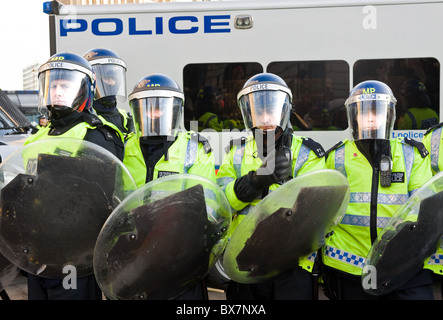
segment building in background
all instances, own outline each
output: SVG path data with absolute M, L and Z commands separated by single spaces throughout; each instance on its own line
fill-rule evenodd
M 35 62 L 23 68 L 22 72 L 23 80 L 23 90 L 38 90 L 38 70 L 39 66 L 43 63 Z

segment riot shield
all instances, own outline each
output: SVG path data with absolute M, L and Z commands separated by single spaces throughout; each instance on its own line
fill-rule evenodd
M 332 226 L 340 221 L 346 210 L 349 199 L 349 186 L 345 177 L 337 171 L 325 169 L 305 174 L 290 180 L 268 195 L 256 206 L 252 208 L 246 216 L 235 229 L 227 245 L 223 258 L 224 270 L 229 277 L 236 282 L 248 284 L 260 282 L 271 279 L 297 266 L 299 259 L 316 251 L 324 241 L 324 236 Z
M 401 288 L 405 284 L 419 272 L 423 269 L 425 260 L 435 253 L 440 244 L 443 233 L 443 173 L 438 173 L 412 195 L 405 204 L 400 207 L 380 233 L 371 248 L 365 261 L 362 276 L 362 286 L 365 292 L 377 296 L 387 294 Z
M 97 281 L 102 290 L 109 299 L 119 300 L 147 299 L 152 300 L 173 299 L 202 280 L 224 250 L 231 219 L 230 207 L 224 192 L 213 182 L 205 178 L 190 174 L 176 174 L 153 180 L 134 192 L 118 206 L 106 222 L 98 238 L 94 253 L 94 270 Z
M 95 242 L 102 226 L 115 207 L 132 191 L 136 189 L 134 180 L 122 162 L 108 151 L 97 145 L 83 140 L 62 138 L 52 138 L 39 141 L 26 145 L 9 156 L 0 166 L 0 174 L 2 178 L 0 198 L 2 213 L 0 217 L 0 252 L 11 262 L 26 272 L 43 277 L 61 279 L 69 272 L 75 270 L 77 277 L 93 274 L 92 258 Z

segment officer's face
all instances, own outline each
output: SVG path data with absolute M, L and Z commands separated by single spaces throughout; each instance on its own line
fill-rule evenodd
M 114 86 L 116 83 L 117 82 L 115 77 L 109 76 L 103 76 L 102 79 L 103 82 L 109 86 Z
M 257 113 L 258 121 L 259 125 L 257 127 L 262 130 L 265 131 L 273 131 L 275 130 L 277 126 L 275 125 L 276 121 L 276 117 L 275 113 L 271 110 L 270 111 L 264 110 L 263 111 L 258 114 Z
M 165 111 L 158 108 L 147 109 L 147 117 L 151 119 L 157 119 L 161 117 Z
M 46 126 L 48 123 L 48 119 L 42 118 L 40 119 L 39 120 L 39 125 L 42 126 Z
M 57 80 L 53 80 L 50 84 L 50 91 L 51 105 L 54 106 L 54 105 L 61 106 L 66 106 L 70 107 L 77 93 L 74 89 L 71 81 L 64 79 Z
M 374 110 L 370 110 L 370 111 L 362 113 L 357 116 L 357 122 L 359 126 L 363 131 L 367 131 L 368 132 L 377 130 L 381 123 L 383 123 L 384 118 L 384 114 L 377 114 Z

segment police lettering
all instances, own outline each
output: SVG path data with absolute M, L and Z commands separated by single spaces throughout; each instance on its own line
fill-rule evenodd
M 252 91 L 261 90 L 266 90 L 268 86 L 267 84 L 255 84 L 257 85 L 253 85 L 251 88 Z
M 112 58 L 107 58 L 108 63 L 113 64 L 120 64 L 122 63 L 120 59 Z
M 63 66 L 63 62 L 50 62 L 50 68 L 62 68 Z
M 129 35 L 153 35 L 151 34 L 161 35 L 167 32 L 171 34 L 194 34 L 199 32 L 208 33 L 230 33 L 231 30 L 229 26 L 231 15 L 212 15 L 201 18 L 194 16 L 178 16 L 169 18 L 159 17 L 154 17 L 153 25 L 148 28 L 139 25 L 145 23 L 145 19 L 139 19 L 132 17 L 127 19 L 113 18 L 96 18 L 89 22 L 84 19 L 60 19 L 60 37 L 67 37 L 68 33 L 77 32 L 87 32 L 89 27 L 91 33 L 97 36 L 114 36 L 126 33 Z M 199 20 L 202 19 L 203 27 Z
M 363 91 L 362 92 L 366 94 L 370 94 L 375 92 L 375 88 L 363 88 Z
M 64 60 L 64 57 L 62 56 L 56 56 L 58 57 L 53 57 L 50 59 L 51 61 L 56 60 Z

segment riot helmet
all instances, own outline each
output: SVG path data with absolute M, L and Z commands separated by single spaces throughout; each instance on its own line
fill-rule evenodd
M 397 101 L 393 94 L 391 89 L 385 83 L 374 80 L 368 80 L 360 83 L 353 88 L 349 96 L 345 102 L 346 109 L 352 140 L 373 139 L 390 139 L 395 120 L 395 106 Z
M 137 134 L 141 136 L 174 136 L 184 127 L 183 122 L 184 95 L 178 84 L 171 77 L 157 73 L 142 78 L 138 81 L 129 97 L 129 102 L 131 107 Z
M 126 63 L 112 50 L 101 48 L 96 48 L 88 51 L 82 56 L 89 61 L 96 75 L 96 87 L 94 99 L 97 100 L 107 97 L 117 99 L 122 102 L 126 100 L 127 95 L 126 88 Z
M 89 62 L 85 59 L 77 54 L 65 52 L 56 54 L 50 57 L 49 60 L 40 67 L 38 72 L 39 84 L 39 103 L 38 107 L 40 112 L 46 108 L 51 112 L 51 117 L 56 118 L 66 115 L 74 111 L 78 112 L 82 112 L 91 108 L 95 86 L 95 75 Z
M 246 129 L 260 129 L 264 131 L 274 130 L 278 127 L 284 130 L 287 126 L 289 121 L 292 104 L 292 93 L 283 79 L 276 75 L 271 73 L 260 73 L 247 80 L 237 97 L 238 104 L 241 111 Z

